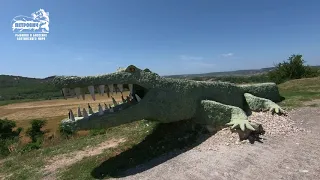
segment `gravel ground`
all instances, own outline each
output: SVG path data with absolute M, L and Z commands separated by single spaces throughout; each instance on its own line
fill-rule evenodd
M 237 133 L 232 133 L 226 128 L 220 131 L 196 147 L 182 154 L 177 155 L 171 154 L 155 159 L 148 163 L 127 171 L 127 176 L 120 179 L 161 179 L 180 180 L 195 179 L 199 180 L 204 179 L 237 179 L 241 180 L 252 179 L 278 179 L 302 180 L 305 179 L 312 180 L 320 179 L 320 108 L 305 107 L 293 110 L 289 112 L 288 116 L 271 115 L 270 113 L 254 113 L 250 116 L 250 120 L 254 122 L 261 123 L 266 133 L 262 136 L 262 143 L 256 142 L 252 145 L 247 141 L 239 142 Z M 161 164 L 164 159 L 169 159 Z M 173 155 L 174 158 L 170 159 Z

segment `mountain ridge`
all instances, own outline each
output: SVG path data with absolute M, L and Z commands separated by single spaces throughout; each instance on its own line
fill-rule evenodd
M 196 77 L 215 76 L 241 76 L 256 75 L 269 72 L 270 71 L 276 68 L 274 67 L 266 67 L 268 68 L 252 69 L 246 69 L 230 71 L 209 72 L 207 73 L 189 74 L 185 74 L 167 75 L 163 75 L 163 77 Z M 21 76 L 10 75 L 0 74 L 0 85 L 2 79 L 10 77 L 13 79 L 11 80 L 16 80 L 27 79 L 37 81 L 50 81 L 56 77 L 57 75 L 50 76 L 43 78 L 37 78 Z M 320 65 L 315 65 L 317 66 L 309 66 L 312 67 L 320 68 Z M 1 84 L 0 86 L 1 88 Z

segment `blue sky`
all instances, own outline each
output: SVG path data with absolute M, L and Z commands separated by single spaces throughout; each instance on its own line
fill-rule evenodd
M 0 48 L 0 74 L 8 74 L 42 78 L 53 75 L 95 75 L 113 72 L 119 67 L 125 67 L 132 64 L 142 68 L 148 68 L 162 75 L 210 72 L 269 67 L 278 62 L 285 60 L 292 54 L 302 54 L 309 65 L 320 65 L 320 0 L 314 0 L 267 0 L 263 1 L 251 0 L 111 0 L 79 0 L 75 1 L 53 0 L 1 0 L 0 13 Z M 50 13 L 50 31 L 45 41 L 17 41 L 11 29 L 11 20 L 18 15 L 28 16 L 41 8 Z

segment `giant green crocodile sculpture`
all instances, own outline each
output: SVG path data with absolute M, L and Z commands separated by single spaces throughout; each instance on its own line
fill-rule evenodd
M 68 90 L 73 90 L 74 96 L 81 97 L 88 89 L 93 99 L 95 99 L 95 89 L 102 95 L 106 92 L 109 95 L 118 90 L 122 93 L 124 86 L 130 90 L 130 97 L 122 98 L 123 103 L 118 104 L 111 95 L 114 103 L 113 107 L 106 105 L 104 109 L 99 103 L 99 111 L 94 113 L 89 105 L 89 114 L 84 108 L 82 112 L 78 107 L 78 117 L 75 117 L 71 109 L 69 112 L 69 117 L 61 121 L 62 127 L 74 130 L 86 130 L 98 128 L 108 128 L 143 119 L 154 120 L 163 123 L 168 123 L 176 121 L 191 119 L 195 122 L 212 128 L 217 126 L 230 125 L 235 128 L 255 130 L 249 121 L 246 113 L 246 109 L 254 111 L 265 111 L 269 110 L 278 114 L 285 113 L 275 102 L 281 101 L 277 85 L 273 83 L 265 83 L 246 85 L 237 85 L 232 83 L 216 81 L 217 82 L 206 82 L 181 79 L 175 79 L 162 77 L 148 69 L 143 70 L 131 65 L 124 69 L 114 73 L 96 76 L 76 77 L 78 76 L 58 76 L 53 81 L 56 86 L 62 89 L 65 96 Z

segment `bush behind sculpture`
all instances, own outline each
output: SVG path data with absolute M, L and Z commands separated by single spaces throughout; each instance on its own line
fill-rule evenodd
M 303 56 L 299 54 L 297 55 L 291 55 L 288 59 L 287 61 L 284 61 L 275 65 L 275 69 L 268 73 L 270 80 L 278 84 L 292 79 L 299 79 L 304 78 L 315 77 L 319 75 L 319 73 L 316 68 L 313 68 L 309 66 L 303 65 L 306 61 L 301 57 Z

